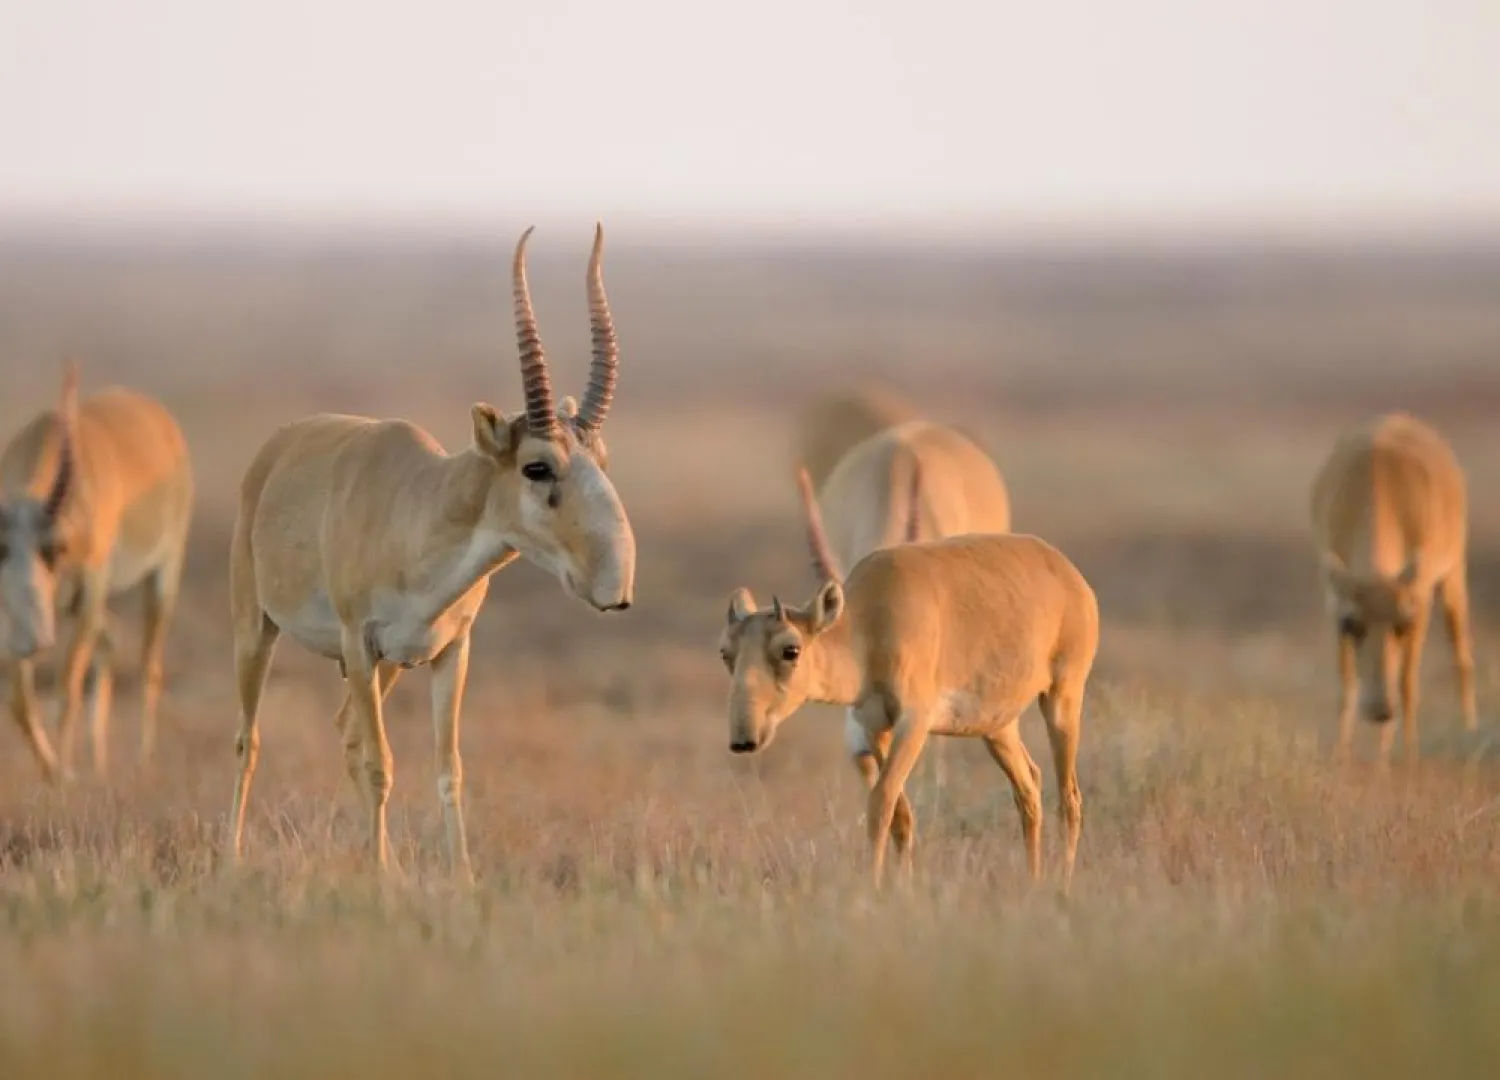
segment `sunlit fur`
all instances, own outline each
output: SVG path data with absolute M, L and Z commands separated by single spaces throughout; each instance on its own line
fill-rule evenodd
M 519 555 L 554 573 L 569 592 L 600 610 L 624 610 L 632 600 L 636 542 L 625 509 L 606 472 L 607 454 L 599 431 L 613 388 L 614 336 L 598 268 L 603 233 L 597 233 L 589 277 L 595 348 L 590 388 L 580 406 L 568 399 L 555 411 L 524 274 L 526 231 L 517 247 L 513 273 L 527 412 L 504 417 L 486 403 L 472 406 L 472 447 L 449 455 L 432 436 L 410 422 L 323 413 L 283 426 L 261 447 L 245 474 L 231 552 L 231 600 L 241 718 L 236 747 L 240 767 L 231 814 L 231 858 L 240 856 L 246 802 L 258 755 L 257 711 L 275 643 L 282 633 L 341 665 L 349 690 L 336 720 L 344 742 L 346 767 L 370 814 L 371 851 L 381 868 L 389 864 L 385 808 L 393 780 L 392 762 L 381 703 L 403 668 L 430 663 L 439 778 L 451 866 L 461 877 L 471 877 L 462 806 L 459 714 L 467 671 L 471 626 L 486 596 L 490 575 Z
M 1340 726 L 1336 754 L 1348 755 L 1356 711 L 1381 726 L 1380 757 L 1388 762 L 1394 735 L 1392 702 L 1399 699 L 1405 756 L 1412 761 L 1418 755 L 1417 720 L 1419 666 L 1435 589 L 1453 647 L 1459 696 L 1465 724 L 1471 732 L 1477 725 L 1466 570 L 1467 504 L 1465 476 L 1445 438 L 1430 426 L 1404 413 L 1381 415 L 1341 435 L 1314 481 L 1311 510 L 1328 608 L 1335 621 L 1341 689 Z
M 941 424 L 915 418 L 887 427 L 853 445 L 828 475 L 815 499 L 835 564 L 825 571 L 836 579 L 871 551 L 911 540 L 927 540 L 965 533 L 1009 533 L 1011 522 L 1009 494 L 999 470 L 991 458 L 968 436 Z M 849 709 L 845 719 L 845 748 L 868 790 L 874 784 L 880 767 L 859 718 Z M 933 748 L 934 783 L 941 787 L 941 744 Z M 908 818 L 911 811 L 904 793 L 896 809 L 898 819 Z M 806 483 L 802 485 L 806 513 L 815 512 L 806 504 L 813 496 Z M 1041 774 L 1022 744 L 1018 744 L 1034 774 Z M 919 502 L 914 511 L 911 505 L 914 491 Z
M 807 701 L 851 706 L 880 762 L 866 812 L 874 881 L 882 882 L 886 843 L 893 834 L 903 866 L 910 869 L 915 821 L 895 817 L 905 783 L 930 734 L 981 737 L 1013 786 L 1021 816 L 1031 879 L 1041 878 L 1040 830 L 1042 814 L 1038 778 L 1020 742 L 1017 719 L 1028 703 L 1037 700 L 1048 727 L 1067 834 L 1061 888 L 1070 887 L 1081 823 L 1081 801 L 1075 768 L 1085 686 L 1097 648 L 1100 616 L 1093 591 L 1074 566 L 1054 548 L 1032 535 L 972 534 L 875 550 L 854 565 L 844 586 L 830 576 L 805 605 L 758 607 L 747 589 L 732 594 L 719 647 L 732 679 L 727 708 L 731 751 L 754 752 L 769 746 L 779 725 Z M 827 548 L 815 517 L 808 523 L 815 550 Z
M 871 551 L 903 541 L 912 468 L 921 467 L 919 540 L 973 532 L 998 533 L 1011 531 L 1011 507 L 1007 489 L 996 463 L 969 437 L 945 425 L 918 419 L 894 425 L 855 445 L 841 459 L 817 491 L 831 552 L 843 567 L 850 567 Z
M 160 403 L 124 388 L 107 388 L 78 403 L 76 368 L 70 364 L 65 374 L 61 409 L 44 411 L 21 428 L 0 455 L 0 649 L 10 670 L 12 712 L 45 776 L 53 781 L 71 776 L 77 717 L 89 712 L 95 771 L 105 776 L 113 678 L 112 644 L 106 623 L 108 598 L 139 586 L 143 595 L 142 712 L 139 754 L 143 762 L 152 755 L 162 686 L 164 640 L 175 608 L 192 509 L 194 485 L 186 441 L 171 414 Z M 57 751 L 53 749 L 38 716 L 33 661 L 57 642 L 58 610 L 69 617 L 56 680 L 60 690 Z M 60 456 L 64 439 L 72 448 Z

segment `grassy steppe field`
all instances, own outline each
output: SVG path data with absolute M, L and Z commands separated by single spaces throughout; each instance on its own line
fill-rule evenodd
M 178 413 L 194 452 L 200 492 L 183 601 L 170 636 L 158 759 L 136 767 L 138 599 L 121 600 L 124 634 L 108 782 L 89 774 L 86 738 L 72 788 L 46 789 L 13 726 L 0 727 L 0 1077 L 704 1076 L 1341 1077 L 1487 1075 L 1500 1050 L 1500 304 L 1500 255 L 1480 253 L 969 254 L 658 250 L 613 243 L 605 268 L 623 351 L 620 390 L 605 435 L 640 545 L 635 608 L 597 616 L 527 564 L 501 572 L 476 630 L 462 736 L 475 890 L 447 883 L 424 671 L 408 673 L 386 707 L 396 769 L 390 827 L 400 878 L 374 881 L 332 719 L 341 691 L 336 668 L 283 641 L 268 686 L 243 873 L 214 873 L 236 766 L 225 560 L 241 470 L 272 427 L 315 409 L 407 416 L 461 447 L 472 401 L 521 406 L 506 280 L 510 236 L 487 243 L 49 243 L 23 236 L 0 247 L 0 432 L 53 401 L 61 355 L 81 358 L 86 388 L 117 380 L 157 395 Z M 866 885 L 861 787 L 843 755 L 838 711 L 808 707 L 761 757 L 730 756 L 716 639 L 732 588 L 802 599 L 810 590 L 790 458 L 796 415 L 812 395 L 863 379 L 881 379 L 926 412 L 979 432 L 1008 476 L 1018 530 L 1039 533 L 1070 555 L 1097 589 L 1104 623 L 1079 756 L 1085 820 L 1072 904 L 1026 888 L 1019 824 L 1006 782 L 978 742 L 948 742 L 944 786 L 919 768 L 917 877 L 912 895 L 872 896 Z M 1440 623 L 1425 657 L 1420 763 L 1378 770 L 1365 726 L 1348 769 L 1328 764 L 1335 719 L 1334 645 L 1306 525 L 1308 484 L 1339 427 L 1391 406 L 1410 408 L 1447 431 L 1469 473 L 1480 733 L 1462 732 Z M 559 393 L 581 393 L 586 373 L 585 227 L 534 239 L 531 279 Z M 1047 870 L 1055 873 L 1060 830 L 1046 737 L 1034 708 L 1020 722 L 1045 778 Z

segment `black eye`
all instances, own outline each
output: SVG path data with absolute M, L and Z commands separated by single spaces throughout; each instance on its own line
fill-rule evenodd
M 63 546 L 57 541 L 45 541 L 38 547 L 38 554 L 44 564 L 51 568 L 58 560 L 63 552 Z
M 544 461 L 531 461 L 522 467 L 521 473 L 527 480 L 538 483 L 552 482 L 556 479 L 556 475 L 551 465 Z
M 1364 627 L 1355 617 L 1346 615 L 1340 618 L 1338 628 L 1340 633 L 1357 641 L 1364 637 Z
M 781 652 L 781 657 L 784 662 L 791 663 L 796 663 L 800 656 L 801 650 L 800 646 L 792 644 L 784 646 Z
M 734 669 L 735 659 L 734 654 L 729 652 L 721 652 L 721 658 L 727 670 L 732 674 Z

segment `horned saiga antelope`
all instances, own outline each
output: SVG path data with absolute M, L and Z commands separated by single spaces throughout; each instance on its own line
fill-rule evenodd
M 769 608 L 758 608 L 748 589 L 738 589 L 730 599 L 719 651 L 732 679 L 727 706 L 731 752 L 757 752 L 769 745 L 781 724 L 807 701 L 850 706 L 865 732 L 879 771 L 869 793 L 867 817 L 874 881 L 881 884 L 887 842 L 893 835 L 904 869 L 911 868 L 916 822 L 902 796 L 904 785 L 930 735 L 979 737 L 1009 779 L 1020 813 L 1031 881 L 1041 879 L 1040 833 L 1042 816 L 1039 776 L 1019 739 L 1018 716 L 1035 699 L 1048 727 L 1066 833 L 1062 889 L 1068 892 L 1081 829 L 1082 801 L 1075 773 L 1085 687 L 1098 646 L 1099 614 L 1094 593 L 1077 569 L 1056 549 L 1032 535 L 969 534 L 878 549 L 860 559 L 840 586 L 814 501 L 807 501 L 809 537 L 821 586 L 806 604 L 792 608 L 774 597 Z
M 817 479 L 809 468 L 798 473 L 803 503 L 820 510 L 828 541 L 827 572 L 842 581 L 843 571 L 874 550 L 916 540 L 931 540 L 964 533 L 1009 533 L 1011 522 L 1009 494 L 997 465 L 972 439 L 949 427 L 921 419 L 891 425 L 852 445 L 831 470 L 816 495 L 812 489 Z M 865 727 L 850 709 L 845 718 L 845 747 L 868 789 L 873 784 L 879 769 Z M 941 744 L 933 747 L 934 782 L 941 787 Z M 898 813 L 909 814 L 904 795 Z
M 619 349 L 601 275 L 602 228 L 597 228 L 587 278 L 593 351 L 589 382 L 580 405 L 569 398 L 555 410 L 550 377 L 531 303 L 525 267 L 526 229 L 513 253 L 513 297 L 526 409 L 509 416 L 482 402 L 471 406 L 473 446 L 450 455 L 424 430 L 406 421 L 321 413 L 284 426 L 264 444 L 245 473 L 231 551 L 232 620 L 241 718 L 235 747 L 240 767 L 231 811 L 232 859 L 240 856 L 246 803 L 258 757 L 257 713 L 274 647 L 282 633 L 340 665 L 349 689 L 338 715 L 348 774 L 365 799 L 373 854 L 380 868 L 388 865 L 386 810 L 394 769 L 382 716 L 382 701 L 404 668 L 429 663 L 441 802 L 452 870 L 471 878 L 462 804 L 459 716 L 469 658 L 471 626 L 486 595 L 490 576 L 518 554 L 554 573 L 569 592 L 601 611 L 625 610 L 632 601 L 636 543 L 625 509 L 609 477 L 602 430 L 614 393 Z
M 1388 762 L 1394 735 L 1392 702 L 1399 697 L 1405 757 L 1415 761 L 1418 750 L 1416 717 L 1419 667 L 1435 589 L 1453 648 L 1459 698 L 1466 729 L 1475 731 L 1477 723 L 1466 569 L 1467 503 L 1465 476 L 1448 442 L 1434 428 L 1403 412 L 1381 415 L 1342 434 L 1314 480 L 1311 510 L 1327 604 L 1336 621 L 1341 699 L 1337 757 L 1347 757 L 1356 711 L 1380 726 L 1380 758 Z
M 47 779 L 57 781 L 71 776 L 75 728 L 81 711 L 90 713 L 94 770 L 105 776 L 113 673 L 112 640 L 107 624 L 107 601 L 114 595 L 140 586 L 144 597 L 140 758 L 148 761 L 153 751 L 162 686 L 165 637 L 175 608 L 193 505 L 194 483 L 186 442 L 174 418 L 161 403 L 124 388 L 108 387 L 79 403 L 77 366 L 70 362 L 64 372 L 60 409 L 42 412 L 25 425 L 0 454 L 0 608 L 4 624 L 3 649 L 10 670 L 12 711 Z M 34 679 L 34 657 L 55 645 L 58 609 L 71 617 L 56 677 L 60 693 L 57 753 L 39 722 Z

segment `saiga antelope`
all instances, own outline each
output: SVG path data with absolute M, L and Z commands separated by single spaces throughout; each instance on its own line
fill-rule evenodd
M 77 366 L 69 361 L 64 372 L 60 409 L 39 414 L 23 427 L 0 454 L 0 602 L 4 617 L 4 653 L 10 667 L 12 711 L 47 779 L 54 782 L 71 777 L 75 727 L 81 710 L 90 713 L 94 767 L 105 776 L 113 674 L 107 603 L 112 596 L 139 586 L 144 594 L 140 759 L 146 762 L 153 751 L 162 685 L 165 636 L 176 604 L 193 503 L 194 483 L 186 442 L 173 416 L 157 401 L 120 387 L 107 388 L 79 403 Z M 60 691 L 57 754 L 39 722 L 33 671 L 34 657 L 56 643 L 58 608 L 72 617 L 56 680 Z
M 1032 535 L 970 534 L 876 550 L 856 563 L 842 587 L 834 571 L 815 502 L 807 502 L 809 539 L 822 585 L 805 606 L 789 607 L 773 596 L 771 607 L 759 610 L 747 588 L 732 593 L 719 647 L 731 680 L 727 712 L 732 753 L 758 752 L 770 744 L 779 726 L 807 701 L 851 706 L 867 734 L 880 770 L 869 794 L 867 818 L 874 882 L 881 885 L 887 841 L 893 836 L 905 871 L 911 872 L 915 818 L 896 816 L 905 782 L 930 735 L 981 737 L 1014 788 L 1032 882 L 1041 880 L 1041 800 L 1037 774 L 1020 741 L 1017 717 L 1035 699 L 1048 726 L 1062 812 L 1067 828 L 1061 890 L 1069 891 L 1081 828 L 1082 802 L 1075 769 L 1085 686 L 1098 647 L 1099 615 L 1094 593 L 1077 569 L 1056 549 Z
M 1467 505 L 1465 476 L 1447 440 L 1430 426 L 1405 413 L 1389 413 L 1341 434 L 1313 484 L 1311 512 L 1328 608 L 1336 620 L 1341 697 L 1337 757 L 1348 756 L 1356 710 L 1381 727 L 1380 758 L 1388 762 L 1394 735 L 1392 701 L 1399 696 L 1405 758 L 1415 761 L 1418 751 L 1416 715 L 1420 661 L 1436 589 L 1453 648 L 1458 691 L 1466 729 L 1477 730 L 1466 569 Z
M 438 795 L 444 815 L 451 869 L 471 879 L 462 803 L 459 717 L 469 658 L 471 625 L 485 599 L 490 576 L 518 554 L 556 574 L 568 591 L 601 611 L 625 610 L 632 601 L 636 543 L 625 509 L 606 472 L 607 453 L 601 432 L 615 390 L 618 348 L 602 278 L 602 227 L 597 228 L 587 276 L 593 351 L 589 381 L 581 405 L 568 398 L 557 411 L 527 283 L 523 232 L 513 258 L 513 298 L 525 399 L 525 412 L 504 417 L 489 403 L 471 406 L 473 446 L 449 455 L 429 433 L 406 421 L 321 413 L 283 426 L 259 450 L 245 474 L 231 551 L 231 596 L 235 657 L 241 712 L 236 748 L 240 767 L 231 812 L 233 861 L 240 857 L 246 803 L 259 752 L 258 709 L 275 643 L 283 632 L 314 652 L 339 662 L 349 689 L 336 721 L 343 738 L 347 771 L 367 803 L 372 851 L 380 868 L 388 866 L 386 804 L 394 777 L 381 704 L 404 667 L 431 664 L 431 705 L 439 763 Z
M 950 427 L 923 420 L 908 420 L 879 431 L 852 446 L 835 465 L 816 494 L 812 490 L 816 480 L 808 468 L 798 474 L 804 506 L 817 504 L 829 544 L 827 572 L 842 581 L 843 567 L 851 567 L 871 551 L 901 543 L 967 533 L 1009 533 L 1011 518 L 1008 491 L 996 464 L 974 441 Z M 845 747 L 867 788 L 874 784 L 879 768 L 864 727 L 851 708 L 845 717 Z M 941 744 L 933 747 L 934 779 L 941 785 Z M 903 794 L 897 813 L 911 813 Z

